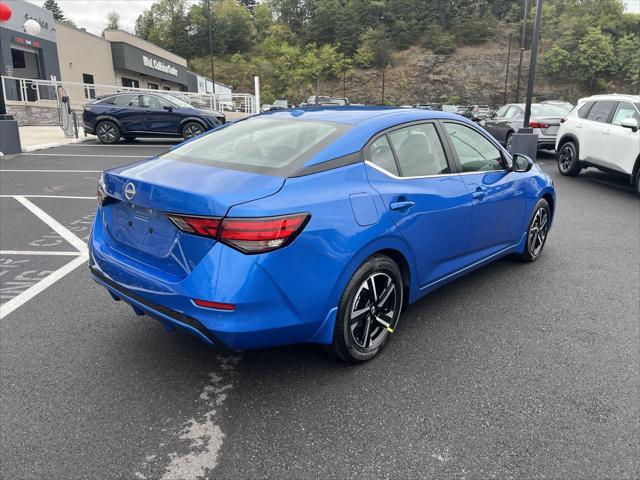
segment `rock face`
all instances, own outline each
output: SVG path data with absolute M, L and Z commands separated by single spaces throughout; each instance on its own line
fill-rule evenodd
M 418 102 L 431 102 L 465 104 L 481 103 L 495 106 L 503 104 L 507 54 L 506 46 L 498 44 L 486 44 L 478 47 L 461 47 L 452 55 L 436 55 L 425 49 L 415 47 L 393 54 L 393 64 L 385 71 L 385 102 L 393 104 L 414 104 Z M 353 102 L 372 104 L 381 103 L 381 74 L 374 69 L 366 70 L 356 70 L 346 80 L 346 95 Z M 575 85 L 570 83 L 549 81 L 542 75 L 539 56 L 538 70 L 533 97 L 538 101 L 550 99 L 561 99 L 574 102 L 579 98 L 588 94 Z M 510 63 L 507 102 L 515 101 L 516 82 L 519 57 L 519 49 L 512 47 Z M 523 72 L 520 90 L 520 101 L 524 101 L 529 61 L 529 51 L 523 55 Z M 342 82 L 338 82 L 334 86 L 334 94 L 342 94 Z

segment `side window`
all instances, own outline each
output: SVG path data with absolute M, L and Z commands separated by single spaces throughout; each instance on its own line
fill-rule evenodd
M 450 173 L 450 171 L 443 148 L 434 125 L 430 124 L 420 124 L 389 132 L 388 137 L 397 155 L 400 171 L 400 175 L 404 177 L 433 175 Z
M 491 171 L 505 169 L 504 162 L 500 150 L 482 135 L 471 128 L 459 124 L 449 123 L 444 123 L 450 137 L 454 148 L 461 163 L 464 172 Z
M 510 106 L 511 105 L 505 105 L 496 111 L 495 116 L 498 117 L 506 117 L 507 115 L 507 111 L 509 110 Z
M 170 106 L 170 103 L 164 99 L 161 98 L 154 95 L 141 95 L 139 100 L 142 107 L 160 110 L 166 106 Z
M 578 117 L 582 119 L 586 118 L 594 102 L 587 102 L 578 109 Z
M 586 118 L 588 120 L 606 123 L 613 108 L 616 106 L 617 102 L 615 101 L 596 101 L 589 112 Z
M 132 106 L 137 107 L 138 105 L 138 101 L 137 96 L 133 95 L 120 95 L 115 97 L 112 103 L 117 106 L 126 107 Z
M 399 177 L 399 174 L 393 153 L 385 134 L 374 141 L 369 147 L 371 158 L 371 162 L 383 169 Z
M 508 118 L 513 118 L 519 115 L 521 112 L 520 108 L 514 105 L 509 108 L 509 110 L 505 116 Z
M 630 117 L 636 119 L 640 124 L 640 115 L 633 104 L 626 102 L 620 102 L 618 106 L 614 115 L 611 123 L 615 125 L 620 125 L 623 120 Z

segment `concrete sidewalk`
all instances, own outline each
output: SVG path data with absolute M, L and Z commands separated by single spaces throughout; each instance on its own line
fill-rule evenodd
M 57 126 L 23 126 L 18 128 L 23 152 L 27 152 L 73 143 L 80 143 L 89 139 L 91 137 L 85 137 L 82 127 L 79 127 L 78 138 L 72 137 L 70 138 L 66 137 L 61 127 Z

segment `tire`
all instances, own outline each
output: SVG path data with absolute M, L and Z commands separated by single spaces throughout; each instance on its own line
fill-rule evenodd
M 206 130 L 201 123 L 194 121 L 188 121 L 183 127 L 182 131 L 182 135 L 185 140 L 201 134 Z
M 401 273 L 396 263 L 385 255 L 375 255 L 369 259 L 355 272 L 344 291 L 339 305 L 331 350 L 337 356 L 348 363 L 362 363 L 375 357 L 384 346 L 397 326 L 402 305 L 403 286 Z
M 548 234 L 551 218 L 551 213 L 549 205 L 546 199 L 542 198 L 537 203 L 533 211 L 527 230 L 527 237 L 524 252 L 517 257 L 524 262 L 533 262 L 539 258 L 545 245 Z
M 568 176 L 575 176 L 579 174 L 581 167 L 578 156 L 578 149 L 576 145 L 573 141 L 568 141 L 562 145 L 557 153 L 557 163 L 559 172 L 563 175 Z
M 101 143 L 106 144 L 115 144 L 120 141 L 121 133 L 120 129 L 116 123 L 112 121 L 108 120 L 104 120 L 99 123 L 96 127 L 96 135 Z
M 637 194 L 640 195 L 640 168 L 636 174 L 635 181 L 635 186 Z
M 505 146 L 506 150 L 510 153 L 512 153 L 512 146 L 513 132 L 509 132 L 506 137 L 505 142 Z

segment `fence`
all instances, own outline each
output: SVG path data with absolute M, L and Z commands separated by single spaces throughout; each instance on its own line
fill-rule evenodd
M 208 108 L 214 110 L 236 112 L 247 114 L 253 114 L 259 111 L 254 95 L 229 93 L 203 94 L 191 92 L 159 90 L 74 82 L 27 79 L 2 76 L 3 92 L 5 103 L 9 105 L 20 105 L 50 107 L 57 106 L 59 87 L 63 87 L 73 109 L 81 109 L 83 104 L 103 96 L 120 92 L 162 93 L 174 96 L 197 108 Z

